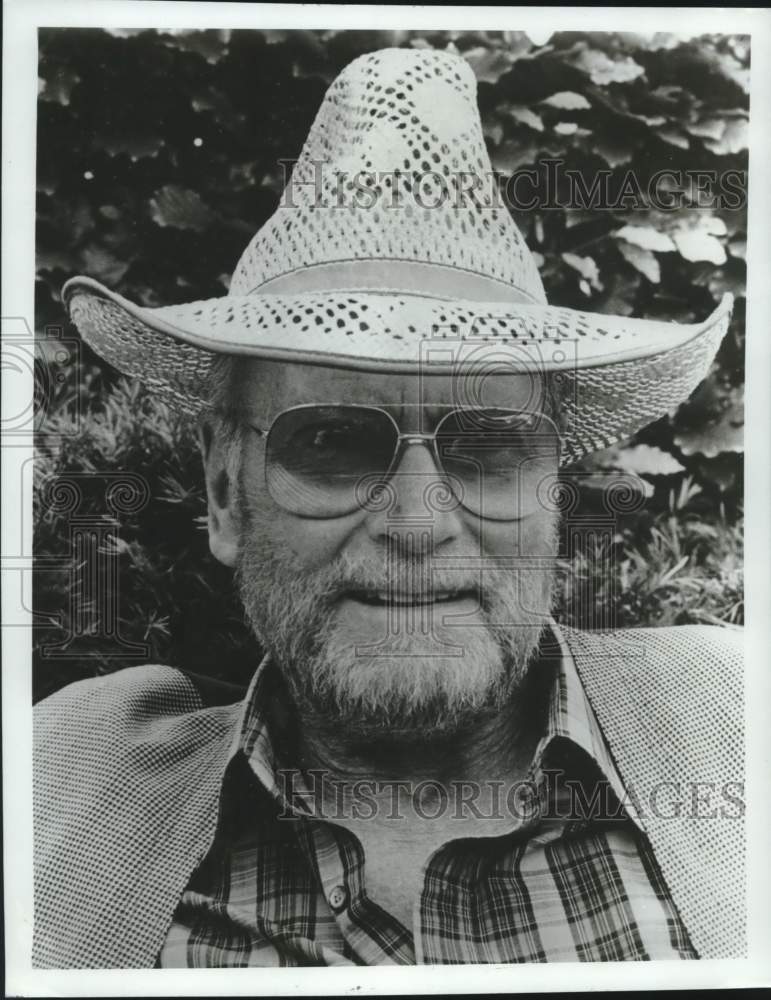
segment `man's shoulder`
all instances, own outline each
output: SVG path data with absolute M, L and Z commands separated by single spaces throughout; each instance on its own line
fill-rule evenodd
M 702 624 L 599 632 L 563 630 L 583 684 L 629 796 L 644 825 L 654 855 L 699 954 L 705 957 L 742 954 L 744 947 L 743 789 L 744 767 L 743 629 Z
M 173 713 L 200 708 L 200 702 L 193 684 L 189 682 L 183 671 L 164 665 L 146 664 L 80 680 L 66 685 L 38 703 L 34 709 L 35 722 L 39 725 L 62 716 L 91 718 L 93 722 L 105 714 L 130 710 L 137 712 L 147 711 L 152 714 Z
M 667 674 L 682 681 L 692 676 L 703 676 L 719 669 L 723 682 L 729 679 L 741 682 L 743 666 L 744 630 L 739 626 L 728 625 L 690 624 L 676 626 L 628 628 L 605 631 L 582 630 L 560 625 L 560 630 L 580 668 L 602 670 L 613 662 L 624 665 L 625 672 L 632 678 L 636 673 L 636 664 L 650 677 L 651 672 Z
M 116 711 L 142 713 L 146 712 L 152 715 L 175 715 L 210 707 L 231 704 L 240 700 L 246 692 L 239 686 L 196 674 L 174 667 L 158 664 L 146 664 L 140 666 L 125 668 L 107 674 L 85 679 L 68 684 L 39 702 L 33 709 L 37 722 L 66 713 L 91 717 Z
M 74 773 L 85 763 L 92 767 L 104 751 L 113 769 L 130 759 L 132 767 L 143 758 L 147 763 L 155 755 L 182 757 L 196 753 L 202 745 L 225 740 L 233 724 L 238 707 L 240 689 L 226 684 L 227 696 L 210 692 L 216 683 L 170 666 L 150 664 L 118 670 L 109 674 L 78 681 L 64 687 L 36 705 L 33 714 L 33 739 L 36 765 L 41 772 L 67 779 L 68 768 Z
M 733 781 L 741 772 L 744 720 L 743 629 L 734 627 L 685 625 L 598 632 L 561 628 L 585 690 L 613 752 L 630 762 L 636 775 L 659 776 L 674 762 L 680 777 L 700 775 Z
M 705 625 L 684 625 L 658 628 L 651 627 L 602 632 L 562 629 L 583 686 L 607 736 L 626 741 L 638 738 L 647 744 L 649 732 L 655 731 L 671 748 L 677 745 L 685 760 L 708 745 L 732 748 L 731 753 L 741 750 L 744 722 L 744 665 L 742 628 Z
M 105 954 L 120 947 L 105 930 L 120 925 L 120 910 L 128 889 L 132 900 L 133 938 L 125 944 L 125 955 L 156 948 L 157 921 L 166 919 L 194 867 L 213 839 L 220 792 L 237 731 L 242 702 L 231 698 L 228 704 L 208 705 L 193 676 L 170 666 L 144 665 L 72 683 L 35 706 L 33 784 L 37 962 L 51 968 L 77 964 L 86 955 Z M 150 933 L 153 947 L 141 942 Z

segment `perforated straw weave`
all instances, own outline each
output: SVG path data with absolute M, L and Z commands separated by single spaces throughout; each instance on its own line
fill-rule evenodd
M 559 370 L 549 376 L 560 381 L 566 444 L 561 457 L 564 465 L 575 461 L 587 453 L 604 448 L 655 419 L 689 396 L 705 375 L 728 325 L 728 315 L 723 315 L 713 327 L 692 340 L 648 358 L 595 367 Z M 210 370 L 216 354 L 180 340 L 171 342 L 109 299 L 77 294 L 71 306 L 73 320 L 99 342 L 102 353 L 121 371 L 141 380 L 174 407 L 194 417 L 208 403 Z M 521 370 L 536 373 L 546 369 L 534 354 L 517 357 L 510 349 L 503 356 L 513 364 L 521 361 Z M 369 315 L 373 324 L 383 319 L 381 303 L 372 295 L 373 305 Z
M 74 321 L 93 348 L 122 371 L 141 379 L 174 404 L 194 413 L 207 398 L 206 379 L 214 353 L 227 353 L 384 372 L 462 372 L 469 350 L 490 350 L 498 370 L 528 373 L 566 372 L 576 383 L 574 432 L 567 454 L 572 458 L 618 439 L 678 405 L 705 375 L 728 323 L 732 300 L 729 295 L 703 324 L 688 325 L 595 314 L 548 305 L 533 256 L 498 194 L 477 108 L 475 75 L 462 57 L 447 52 L 388 48 L 354 60 L 329 87 L 276 212 L 253 238 L 237 264 L 227 297 L 146 310 L 87 278 L 72 279 L 63 290 Z

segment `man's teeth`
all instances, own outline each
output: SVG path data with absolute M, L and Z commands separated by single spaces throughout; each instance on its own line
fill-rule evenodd
M 436 602 L 447 602 L 463 596 L 467 592 L 459 591 L 445 591 L 427 594 L 423 593 L 412 594 L 396 591 L 392 593 L 385 591 L 360 593 L 356 596 L 365 602 L 372 603 L 394 604 L 403 605 L 428 604 Z

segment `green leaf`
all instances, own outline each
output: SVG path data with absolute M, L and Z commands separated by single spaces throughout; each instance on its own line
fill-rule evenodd
M 721 74 L 726 78 L 738 86 L 745 94 L 749 94 L 750 88 L 750 74 L 749 69 L 743 66 L 739 60 L 729 53 L 718 53 L 716 58 L 718 67 Z
M 667 127 L 658 130 L 656 134 L 664 141 L 669 144 L 684 149 L 690 149 L 690 142 L 688 138 L 680 129 L 672 127 Z
M 523 165 L 529 165 L 537 162 L 541 146 L 537 141 L 527 140 L 523 142 L 506 139 L 498 148 L 491 151 L 491 161 L 494 168 L 501 173 L 511 175 Z
M 483 121 L 483 134 L 493 145 L 498 146 L 502 141 L 504 133 L 503 126 L 498 122 Z
M 720 136 L 712 139 L 706 139 L 704 145 L 711 151 L 721 156 L 740 152 L 748 148 L 748 121 L 743 118 L 735 118 L 724 123 L 724 128 Z
M 179 29 L 168 29 L 164 41 L 169 46 L 201 55 L 208 63 L 215 64 L 221 60 L 226 53 L 231 34 L 230 29 L 211 29 L 201 30 Z
M 531 46 L 530 41 L 523 35 L 520 43 L 507 49 L 477 47 L 466 51 L 461 54 L 471 66 L 478 80 L 485 83 L 494 84 L 506 73 L 510 70 L 516 61 L 529 50 Z
M 118 258 L 104 247 L 97 244 L 90 244 L 81 251 L 82 267 L 85 272 L 97 278 L 106 284 L 113 286 L 119 284 L 129 267 L 129 260 Z
M 677 248 L 669 236 L 649 226 L 639 226 L 627 225 L 613 234 L 614 238 L 636 246 L 644 250 L 662 252 L 673 251 Z
M 714 300 L 718 303 L 726 293 L 732 294 L 737 299 L 746 295 L 746 278 L 744 274 L 736 274 L 733 268 L 725 267 L 712 272 L 707 281 L 707 286 Z
M 673 238 L 678 251 L 683 258 L 692 262 L 707 261 L 717 265 L 724 264 L 727 258 L 724 247 L 718 240 L 705 229 L 699 230 L 681 230 L 674 233 Z
M 56 103 L 65 106 L 69 106 L 71 92 L 74 86 L 82 79 L 74 70 L 62 67 L 58 67 L 39 78 L 38 94 L 41 100 Z
M 636 311 L 634 305 L 641 282 L 639 273 L 622 273 L 620 268 L 618 273 L 614 274 L 608 283 L 609 285 L 604 294 L 593 304 L 596 311 L 605 315 L 626 316 L 632 315 Z
M 746 238 L 735 238 L 730 241 L 728 245 L 729 253 L 734 257 L 744 260 L 746 260 Z
M 655 32 L 652 36 L 640 35 L 636 36 L 639 40 L 639 46 L 650 51 L 671 50 L 676 48 L 681 44 L 683 39 L 681 35 L 668 32 Z
M 555 108 L 565 110 L 586 110 L 591 108 L 590 102 L 581 94 L 569 91 L 556 92 L 540 102 Z
M 544 47 L 554 33 L 552 29 L 548 28 L 540 28 L 531 27 L 526 33 L 528 37 L 536 47 Z
M 600 279 L 600 273 L 596 261 L 592 258 L 587 256 L 583 257 L 572 253 L 562 253 L 561 257 L 569 267 L 578 272 L 587 284 L 601 292 L 603 287 Z
M 706 118 L 694 123 L 686 124 L 687 131 L 692 135 L 702 138 L 706 138 L 714 140 L 719 140 L 725 131 L 726 127 L 726 120 L 718 118 Z
M 724 220 L 718 216 L 711 216 L 703 214 L 697 215 L 697 227 L 714 236 L 725 236 L 727 233 L 727 228 Z
M 693 104 L 695 99 L 693 95 L 687 90 L 680 86 L 668 85 L 662 85 L 652 90 L 648 96 L 656 106 L 670 113 L 675 113 L 679 106 L 689 106 Z
M 169 184 L 160 189 L 150 202 L 152 220 L 159 226 L 202 231 L 206 229 L 217 219 L 217 215 L 205 204 L 198 193 L 173 184 Z
M 657 447 L 644 444 L 640 444 L 633 447 L 619 449 L 619 460 L 622 468 L 640 475 L 664 476 L 675 475 L 685 471 L 684 467 L 672 454 Z
M 601 138 L 599 137 L 594 140 L 592 145 L 594 150 L 599 155 L 607 162 L 610 167 L 615 168 L 630 162 L 632 158 L 633 151 L 633 147 L 624 141 L 621 137 L 615 138 Z
M 49 249 L 46 247 L 38 246 L 36 253 L 36 271 L 55 270 L 72 271 L 72 258 L 70 254 L 64 250 Z
M 543 122 L 539 115 L 538 115 L 530 109 L 524 106 L 514 106 L 508 109 L 509 115 L 516 121 L 527 126 L 535 131 L 542 132 L 544 128 Z
M 589 75 L 593 83 L 603 86 L 613 83 L 625 83 L 644 75 L 645 69 L 628 56 L 618 59 L 611 59 L 602 51 L 590 48 L 584 44 L 574 57 L 564 60 L 569 64 Z
M 616 469 L 642 476 L 669 476 L 684 472 L 685 468 L 674 455 L 658 447 L 645 444 L 631 446 L 615 446 L 596 453 L 590 461 L 593 466 L 609 469 Z
M 675 443 L 687 457 L 698 454 L 711 458 L 726 452 L 743 452 L 744 403 L 743 386 L 733 386 L 713 371 L 698 388 L 689 401 L 677 413 L 675 423 L 678 428 L 674 437 Z
M 690 555 L 686 554 L 673 566 L 670 568 L 659 578 L 658 585 L 661 586 L 667 583 L 675 576 L 686 566 L 690 559 Z
M 580 127 L 577 123 L 571 122 L 559 122 L 554 125 L 554 132 L 560 135 L 572 135 L 580 137 L 585 137 L 591 135 L 591 130 Z
M 660 282 L 661 275 L 659 263 L 651 251 L 620 240 L 618 244 L 619 250 L 627 261 L 650 281 L 656 284 Z

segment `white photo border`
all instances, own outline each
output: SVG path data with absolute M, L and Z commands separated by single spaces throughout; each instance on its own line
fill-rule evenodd
M 31 573 L 19 571 L 31 566 L 32 519 L 23 508 L 20 469 L 32 456 L 32 445 L 2 448 L 3 771 L 6 989 L 9 996 L 227 996 L 502 992 L 630 989 L 747 987 L 771 984 L 768 834 L 771 824 L 768 789 L 771 737 L 766 711 L 771 702 L 771 672 L 767 664 L 771 602 L 771 270 L 771 135 L 771 12 L 767 9 L 576 7 L 431 7 L 160 2 L 137 0 L 5 0 L 4 11 L 3 76 L 3 217 L 2 252 L 3 334 L 24 319 L 33 331 L 35 263 L 35 182 L 38 27 L 232 28 L 445 29 L 525 30 L 535 42 L 552 33 L 552 24 L 566 30 L 668 31 L 690 36 L 710 32 L 751 35 L 751 90 L 749 194 L 746 424 L 753 429 L 746 440 L 746 605 L 748 893 L 749 957 L 745 960 L 656 963 L 613 963 L 500 966 L 227 970 L 116 970 L 46 971 L 31 969 L 32 909 L 31 626 L 19 609 L 31 607 Z M 12 412 L 18 412 L 33 399 L 33 379 L 2 375 Z

